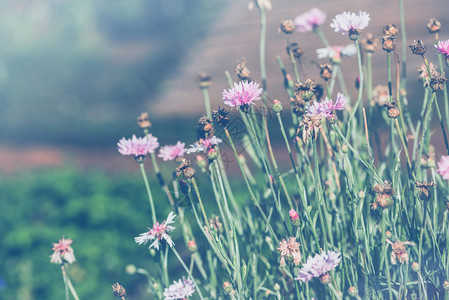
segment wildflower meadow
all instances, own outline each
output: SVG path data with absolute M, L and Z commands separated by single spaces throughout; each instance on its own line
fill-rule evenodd
M 276 1 L 256 0 L 248 4 L 260 24 L 258 53 L 247 53 L 258 60 L 257 68 L 241 57 L 236 57 L 235 71 L 223 69 L 222 76 L 227 80 L 218 95 L 210 91 L 215 78 L 203 71 L 190 81 L 197 86 L 203 99 L 195 131 L 179 134 L 173 144 L 162 144 L 160 134 L 169 129 L 160 128 L 151 111 L 137 113 L 135 131 L 124 137 L 117 135 L 116 155 L 133 163 L 133 168 L 139 175 L 131 187 L 143 195 L 134 199 L 115 199 L 107 205 L 113 206 L 122 201 L 141 201 L 133 214 L 114 215 L 121 227 L 132 223 L 134 234 L 123 238 L 141 254 L 138 261 L 127 264 L 120 261 L 115 265 L 120 271 L 108 277 L 111 285 L 95 287 L 100 290 L 107 289 L 111 299 L 306 299 L 449 299 L 449 143 L 448 139 L 449 105 L 446 73 L 449 69 L 449 26 L 436 19 L 414 19 L 413 24 L 426 30 L 427 37 L 406 35 L 404 8 L 406 1 L 399 0 L 399 13 L 378 32 L 370 31 L 371 11 L 358 10 L 329 14 L 324 5 L 307 10 L 294 11 L 279 22 L 278 33 L 285 42 L 285 52 L 270 58 L 265 53 L 271 45 L 267 38 L 267 15 L 276 8 Z M 67 299 L 84 300 L 78 290 L 89 280 L 90 274 L 78 281 L 72 269 L 83 263 L 76 257 L 84 234 L 72 237 L 69 232 L 60 232 L 60 237 L 48 241 L 48 263 L 60 272 L 60 280 L 53 283 Z M 271 93 L 269 86 L 271 78 L 280 78 L 282 93 Z M 131 277 L 140 278 L 140 292 L 130 291 L 126 284 Z M 302 49 L 307 40 L 317 40 L 322 46 L 309 53 Z M 420 65 L 414 78 L 407 77 L 407 64 L 411 60 Z M 267 72 L 266 61 L 275 61 L 277 72 Z M 346 71 L 342 61 L 352 61 L 355 72 Z M 340 41 L 334 45 L 328 41 L 329 32 Z M 373 57 L 381 58 L 382 64 L 373 64 Z M 313 73 L 305 70 L 304 65 L 312 65 Z M 105 257 L 109 246 L 103 242 Z

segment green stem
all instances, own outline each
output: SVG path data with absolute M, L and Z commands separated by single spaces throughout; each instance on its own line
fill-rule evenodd
M 192 281 L 195 285 L 197 290 L 200 297 L 200 299 L 204 299 L 202 295 L 201 291 L 190 271 L 187 267 L 186 265 L 174 247 L 171 247 L 172 250 L 187 273 Z
M 66 265 L 62 264 L 61 265 L 62 272 L 64 280 L 67 289 L 67 286 L 75 300 L 79 300 L 79 298 L 68 276 L 66 271 L 65 266 Z M 68 296 L 66 293 L 66 297 Z
M 154 203 L 152 195 L 148 181 L 143 163 L 139 163 L 140 168 L 144 181 L 148 197 L 150 203 L 152 216 L 153 222 L 154 225 L 157 221 Z

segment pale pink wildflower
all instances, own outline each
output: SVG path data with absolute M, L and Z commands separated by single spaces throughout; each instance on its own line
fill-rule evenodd
M 364 12 L 360 11 L 356 14 L 357 13 L 344 12 L 340 14 L 335 16 L 330 26 L 337 32 L 341 32 L 344 34 L 350 31 L 358 31 L 363 29 L 367 27 L 369 23 L 370 19 L 369 13 Z
M 59 240 L 59 243 L 54 243 L 53 246 L 52 250 L 54 251 L 52 255 L 51 256 L 51 263 L 60 264 L 67 262 L 67 263 L 71 264 L 75 262 L 76 261 L 72 247 L 70 246 L 74 240 L 62 238 L 62 240 Z
M 190 279 L 185 279 L 184 277 L 178 281 L 174 281 L 167 289 L 166 287 L 163 294 L 164 296 L 164 300 L 169 300 L 186 299 L 192 295 L 195 291 L 195 286 L 194 282 Z
M 442 177 L 443 179 L 448 180 L 449 180 L 449 156 L 447 155 L 443 156 L 442 156 L 441 160 L 437 163 L 438 168 L 437 171 Z
M 314 8 L 296 17 L 294 21 L 297 31 L 305 33 L 305 32 L 309 32 L 313 31 L 316 27 L 320 26 L 325 22 L 326 18 L 326 13 L 321 10 L 317 8 Z
M 317 55 L 319 59 L 322 59 L 327 58 L 333 61 L 338 61 L 343 57 L 349 57 L 355 55 L 357 52 L 356 48 L 354 44 L 349 44 L 345 46 L 333 46 L 325 48 L 320 48 L 316 50 Z
M 165 161 L 170 161 L 183 156 L 184 155 L 186 151 L 185 147 L 185 143 L 181 143 L 179 140 L 176 145 L 167 145 L 160 148 L 159 151 L 158 157 L 162 158 Z
M 131 139 L 127 139 L 123 138 L 117 143 L 119 153 L 123 155 L 133 155 L 137 157 L 140 156 L 144 156 L 151 153 L 155 153 L 155 149 L 159 147 L 158 139 L 150 134 L 149 134 L 144 137 L 137 137 L 134 134 Z
M 297 212 L 293 209 L 292 208 L 289 212 L 289 215 L 292 221 L 297 220 L 295 219 L 299 219 L 299 216 Z
M 155 240 L 149 247 L 149 249 L 153 247 L 159 250 L 160 241 L 163 239 L 168 243 L 171 248 L 175 245 L 168 232 L 174 231 L 175 227 L 168 224 L 174 223 L 174 218 L 177 216 L 172 212 L 170 212 L 166 220 L 161 223 L 157 222 L 153 225 L 153 228 L 148 227 L 149 231 L 141 234 L 137 237 L 135 237 L 135 242 L 140 245 L 145 244 L 149 241 Z
M 439 41 L 438 45 L 435 45 L 438 51 L 438 53 L 442 54 L 447 58 L 449 58 L 449 40 L 445 40 L 447 41 Z
M 304 282 L 308 282 L 314 277 L 318 278 L 322 276 L 335 269 L 339 264 L 341 260 L 340 254 L 342 253 L 331 251 L 326 252 L 319 254 L 317 254 L 313 257 L 308 257 L 307 261 L 299 271 L 298 276 L 294 279 Z
M 318 116 L 322 118 L 326 118 L 332 115 L 334 111 L 338 110 L 342 110 L 344 109 L 347 102 L 346 98 L 343 94 L 339 93 L 338 92 L 335 102 L 332 101 L 332 99 L 325 98 L 325 100 L 318 102 L 315 101 L 313 105 L 308 106 L 307 110 L 307 114 L 309 115 Z
M 223 90 L 222 96 L 224 103 L 232 107 L 238 107 L 252 105 L 256 100 L 260 100 L 263 89 L 259 88 L 259 84 L 254 82 L 241 81 L 240 83 L 234 83 L 234 88 L 227 90 Z
M 279 244 L 278 250 L 281 256 L 280 261 L 280 265 L 285 267 L 286 263 L 286 259 L 290 261 L 293 261 L 294 265 L 299 265 L 301 261 L 301 254 L 299 249 L 300 245 L 301 244 L 297 242 L 295 237 L 291 237 L 287 240 L 283 239 Z
M 194 144 L 192 144 L 190 148 L 186 150 L 187 154 L 189 154 L 199 152 L 205 152 L 211 149 L 216 145 L 217 145 L 223 141 L 221 139 L 216 137 L 217 136 L 212 136 L 214 137 L 204 139 L 200 139 L 199 141 Z

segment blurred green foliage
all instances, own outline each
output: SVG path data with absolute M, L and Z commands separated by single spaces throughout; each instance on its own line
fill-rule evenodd
M 78 171 L 72 169 L 46 170 L 0 179 L 0 218 L 1 222 L 0 235 L 0 277 L 5 283 L 5 288 L 0 291 L 0 299 L 8 300 L 49 299 L 64 299 L 64 285 L 59 265 L 50 263 L 52 244 L 63 236 L 73 239 L 73 246 L 77 262 L 70 266 L 69 273 L 81 299 L 113 299 L 111 285 L 117 280 L 128 289 L 129 299 L 141 299 L 142 294 L 149 298 L 145 291 L 146 279 L 140 275 L 129 275 L 125 273 L 125 265 L 131 264 L 151 270 L 155 259 L 148 252 L 147 247 L 137 245 L 133 238 L 151 226 L 149 205 L 142 179 L 138 174 L 123 174 L 111 176 L 98 171 Z M 169 206 L 159 188 L 152 188 L 160 218 L 167 217 Z M 158 187 L 154 177 L 150 175 L 150 181 L 153 187 Z
M 104 139 L 115 140 L 117 131 L 121 128 L 129 128 L 129 123 L 164 86 L 164 80 L 173 73 L 180 62 L 195 42 L 206 34 L 210 24 L 216 17 L 222 4 L 218 1 L 200 0 L 137 0 L 133 1 L 81 0 L 77 1 L 51 0 L 22 1 L 7 0 L 0 3 L 0 39 L 2 43 L 0 54 L 0 121 L 2 140 L 16 141 L 25 139 L 29 141 L 76 143 L 83 139 L 89 143 L 95 136 L 102 135 Z

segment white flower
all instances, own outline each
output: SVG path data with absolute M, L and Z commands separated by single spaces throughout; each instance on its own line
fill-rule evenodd
M 185 299 L 190 296 L 195 292 L 195 286 L 192 280 L 190 279 L 185 279 L 184 277 L 178 281 L 174 281 L 169 287 L 164 290 L 164 300 L 170 300 Z
M 192 144 L 190 148 L 186 150 L 187 154 L 189 154 L 199 152 L 205 152 L 210 149 L 222 142 L 222 140 L 221 139 L 216 137 L 217 136 L 212 136 L 214 137 L 203 139 L 202 139 L 194 144 Z
M 155 240 L 149 247 L 149 249 L 153 247 L 159 250 L 160 240 L 164 239 L 172 248 L 174 244 L 168 232 L 172 231 L 176 228 L 174 226 L 168 225 L 174 223 L 174 218 L 177 216 L 172 212 L 170 212 L 166 220 L 164 220 L 160 225 L 157 221 L 154 225 L 153 223 L 153 228 L 148 227 L 149 231 L 141 234 L 137 237 L 135 237 L 135 242 L 140 245 L 145 244 L 149 241 Z
M 356 14 L 357 13 L 344 12 L 340 14 L 335 16 L 335 17 L 330 25 L 336 32 L 341 32 L 344 34 L 352 30 L 357 30 L 355 31 L 361 30 L 367 27 L 369 23 L 370 19 L 369 13 L 364 12 L 360 11 Z

